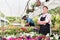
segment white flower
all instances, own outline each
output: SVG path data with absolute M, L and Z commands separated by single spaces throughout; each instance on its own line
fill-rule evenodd
M 54 38 L 52 37 L 50 37 L 51 40 Z
M 57 39 L 55 40 L 58 40 L 58 36 L 59 37 L 57 33 L 56 35 L 53 36 Z
M 5 38 L 7 39 L 12 38 L 10 37 L 12 36 L 8 36 L 8 37 Z
M 48 37 L 49 37 L 49 33 L 45 36 Z

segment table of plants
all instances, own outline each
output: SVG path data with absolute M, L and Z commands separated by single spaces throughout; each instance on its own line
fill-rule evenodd
M 0 27 L 0 39 L 3 40 L 50 40 L 50 38 L 41 34 L 40 34 L 36 31 L 34 30 L 38 28 L 32 27 L 27 26 L 29 27 L 18 27 L 14 26 L 10 26 L 8 27 Z

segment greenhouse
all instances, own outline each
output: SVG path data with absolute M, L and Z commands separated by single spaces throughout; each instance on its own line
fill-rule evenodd
M 0 0 L 0 40 L 60 40 L 60 0 Z M 45 13 L 47 14 L 44 14 Z M 47 15 L 49 16 L 46 16 Z

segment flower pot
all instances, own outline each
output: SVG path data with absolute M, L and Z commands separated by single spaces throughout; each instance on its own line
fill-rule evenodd
M 37 0 L 36 5 L 37 6 L 41 6 L 41 2 L 38 0 Z

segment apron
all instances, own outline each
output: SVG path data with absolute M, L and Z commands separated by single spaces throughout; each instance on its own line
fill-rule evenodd
M 50 24 L 48 23 L 45 24 L 47 25 L 40 25 L 40 29 L 39 33 L 40 33 L 44 35 L 47 35 L 45 34 L 50 33 Z M 41 21 L 45 21 L 45 19 L 47 15 L 45 17 L 41 17 L 40 20 Z

